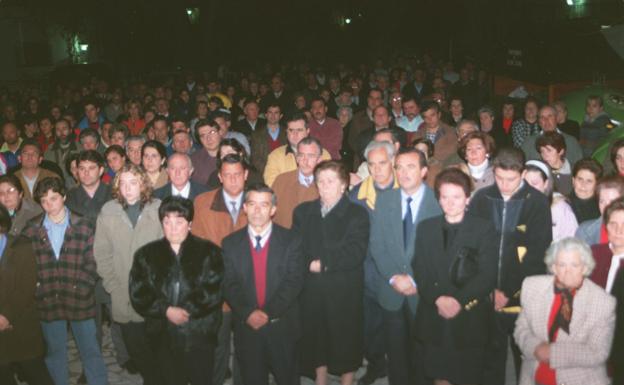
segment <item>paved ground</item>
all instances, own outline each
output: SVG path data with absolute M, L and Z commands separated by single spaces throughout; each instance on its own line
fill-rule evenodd
M 131 375 L 118 366 L 114 357 L 112 342 L 110 336 L 110 329 L 105 326 L 103 340 L 103 353 L 104 359 L 108 368 L 109 380 L 109 385 L 142 385 L 139 375 Z M 75 343 L 70 336 L 69 347 L 69 364 L 71 380 L 70 381 L 71 385 L 76 385 L 81 371 L 81 365 L 78 352 Z M 301 385 L 314 385 L 314 381 L 302 377 Z M 376 381 L 374 385 L 388 385 L 387 377 Z M 513 385 L 515 382 L 512 375 L 508 377 L 505 385 Z M 329 385 L 339 385 L 339 378 L 333 377 Z M 365 370 L 363 366 L 356 374 L 356 379 L 364 374 Z M 224 385 L 232 385 L 231 380 L 227 380 Z M 508 362 L 508 368 L 510 368 L 510 362 Z M 508 373 L 512 371 L 508 370 Z

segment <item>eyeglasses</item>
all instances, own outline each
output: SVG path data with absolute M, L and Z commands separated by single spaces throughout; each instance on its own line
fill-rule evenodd
M 400 101 L 402 100 L 402 97 L 394 97 L 391 99 L 393 102 Z
M 219 130 L 212 129 L 204 133 L 199 135 L 201 139 L 209 136 L 212 136 L 218 134 Z
M 11 195 L 17 192 L 17 189 L 14 187 L 10 187 L 10 188 L 4 191 L 0 191 L 0 197 L 2 197 L 7 195 Z

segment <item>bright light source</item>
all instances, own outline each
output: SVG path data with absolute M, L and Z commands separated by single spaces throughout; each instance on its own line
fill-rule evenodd
M 88 44 L 80 44 L 80 49 L 82 52 L 86 52 L 88 49 Z
M 601 29 L 604 29 L 602 30 L 606 29 L 611 28 L 611 25 L 601 25 Z
M 190 7 L 185 9 L 187 16 L 191 24 L 194 25 L 198 23 L 199 19 L 199 8 L 190 8 Z
M 567 5 L 572 6 L 574 5 L 574 1 L 572 0 L 566 0 Z
M 346 24 L 350 24 L 352 20 L 350 19 L 352 18 L 346 18 L 345 21 Z

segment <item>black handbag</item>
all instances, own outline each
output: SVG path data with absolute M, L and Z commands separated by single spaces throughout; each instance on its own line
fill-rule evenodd
M 477 250 L 466 247 L 461 247 L 457 252 L 450 266 L 449 273 L 451 282 L 457 287 L 462 287 L 471 280 L 474 276 L 478 274 Z

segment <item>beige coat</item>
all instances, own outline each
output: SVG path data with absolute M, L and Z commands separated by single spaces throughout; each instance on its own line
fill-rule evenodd
M 113 320 L 120 323 L 139 322 L 143 320 L 132 308 L 129 297 L 129 273 L 132 266 L 134 254 L 138 248 L 163 236 L 162 228 L 158 216 L 158 210 L 161 200 L 155 199 L 144 207 L 135 227 L 132 228 L 130 220 L 118 200 L 111 200 L 104 205 L 97 219 L 94 246 L 94 253 L 97 264 L 97 271 L 101 278 L 105 290 L 111 294 Z
M 601 288 L 586 278 L 574 297 L 572 318 L 570 324 L 570 334 L 560 331 L 555 342 L 550 345 L 550 365 L 556 372 L 557 383 L 568 385 L 608 385 L 610 381 L 607 375 L 606 363 L 609 356 L 615 325 L 615 310 L 616 300 Z M 554 277 L 550 275 L 528 277 L 524 280 L 521 292 L 521 300 L 522 310 L 516 322 L 514 337 L 521 350 L 523 357 L 520 380 L 520 385 L 533 385 L 538 362 L 533 353 L 539 344 L 548 340 L 548 321 L 554 296 Z
M 30 199 L 34 199 L 29 189 L 22 171 L 20 168 L 14 175 L 19 179 L 22 186 L 23 192 L 23 198 Z M 33 186 L 33 193 L 36 185 L 39 181 L 47 177 L 55 177 L 60 178 L 60 176 L 53 172 L 44 168 L 40 168 L 37 177 Z

